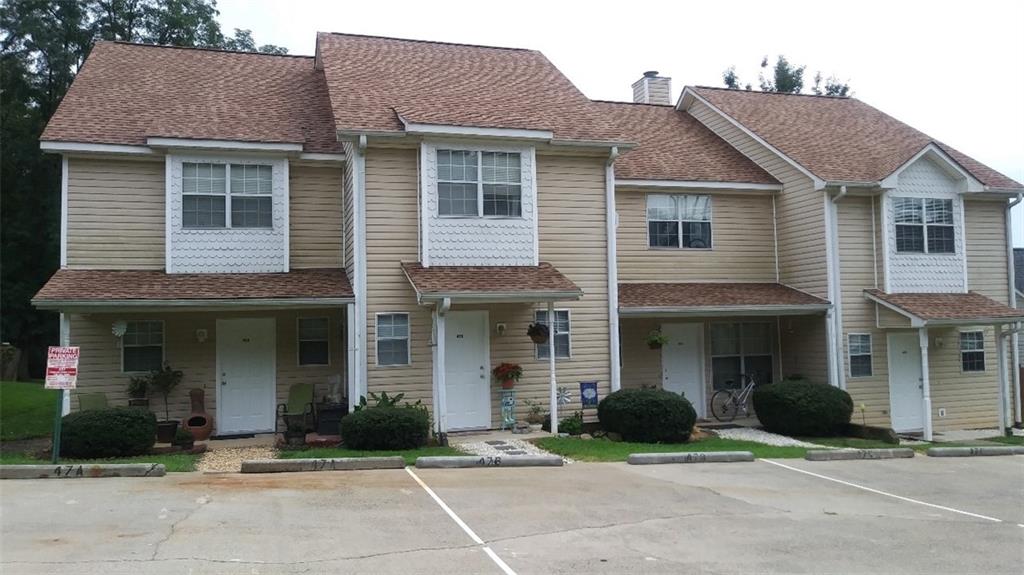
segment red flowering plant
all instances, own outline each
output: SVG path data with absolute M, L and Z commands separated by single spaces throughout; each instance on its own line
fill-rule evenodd
M 516 381 L 518 381 L 522 375 L 522 369 L 519 364 L 509 363 L 502 363 L 491 370 L 494 378 L 502 383 L 502 388 L 506 389 L 510 389 L 514 387 Z

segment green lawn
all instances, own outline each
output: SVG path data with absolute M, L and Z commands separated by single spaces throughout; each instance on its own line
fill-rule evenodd
M 1016 446 L 1024 445 L 1024 436 L 1000 436 L 998 437 L 988 438 L 984 441 L 988 441 L 995 442 L 1010 445 L 1018 445 Z
M 54 390 L 44 390 L 42 382 L 13 382 L 5 381 L 0 383 L 0 441 L 6 441 L 49 436 L 52 430 L 58 392 Z
M 99 459 L 61 459 L 60 463 L 65 465 L 76 464 L 117 463 L 157 463 L 164 464 L 168 472 L 185 472 L 194 471 L 196 461 L 201 456 L 189 454 L 171 454 L 169 455 L 149 455 L 121 458 Z M 50 464 L 50 459 L 36 459 L 26 454 L 10 453 L 0 453 L 0 464 L 8 465 L 25 464 Z
M 658 444 L 623 442 L 612 442 L 605 439 L 584 440 L 575 438 L 559 438 L 549 437 L 535 440 L 536 445 L 547 451 L 581 461 L 625 461 L 630 453 L 722 451 L 751 451 L 757 458 L 800 458 L 805 456 L 807 449 L 799 447 L 776 447 L 754 442 L 714 438 L 709 438 L 683 444 Z
M 375 451 L 353 450 L 339 447 L 335 448 L 314 448 L 299 450 L 283 450 L 278 452 L 278 458 L 284 459 L 323 458 L 364 457 L 402 456 L 407 465 L 413 465 L 417 457 L 424 456 L 438 456 L 465 455 L 465 453 L 451 447 L 425 447 L 417 449 L 392 451 Z

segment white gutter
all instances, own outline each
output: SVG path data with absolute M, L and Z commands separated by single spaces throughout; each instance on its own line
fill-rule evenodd
M 68 243 L 68 196 L 69 174 L 69 163 L 67 154 L 61 155 L 61 201 L 60 224 L 60 268 L 63 269 L 67 267 Z
M 703 306 L 695 307 L 675 306 L 623 307 L 619 309 L 620 316 L 639 317 L 704 317 L 709 315 L 722 316 L 783 316 L 810 315 L 828 312 L 832 307 L 830 303 L 821 304 L 789 305 L 767 305 Z
M 733 191 L 741 190 L 750 191 L 765 191 L 770 192 L 781 191 L 783 186 L 779 184 L 771 184 L 736 182 L 708 181 L 659 180 L 637 179 L 617 179 L 613 181 L 616 186 L 623 187 L 649 188 L 712 189 L 723 189 Z
M 453 300 L 457 303 L 526 303 L 554 301 L 570 301 L 579 300 L 584 294 L 580 291 L 552 292 L 431 292 L 417 293 L 418 303 L 437 302 L 445 300 Z
M 841 272 L 839 236 L 838 230 L 839 224 L 837 203 L 847 195 L 847 186 L 843 185 L 836 196 L 831 198 L 826 194 L 828 212 L 825 214 L 831 221 L 829 232 L 829 255 L 830 277 L 829 281 L 830 295 L 834 308 L 832 320 L 833 324 L 833 363 L 836 373 L 836 381 L 840 389 L 846 389 L 846 371 L 844 363 L 844 347 L 842 305 Z
M 1009 292 L 1009 305 L 1013 308 L 1017 308 L 1017 292 L 1015 284 L 1015 263 L 1013 249 L 1012 208 L 1024 201 L 1024 193 L 1018 192 L 1017 198 L 1007 204 L 1005 220 Z M 1011 335 L 1012 376 L 1013 386 L 1012 394 L 1015 398 L 1014 407 L 1014 423 L 1019 427 L 1022 422 L 1022 405 L 1020 371 L 1019 342 L 1019 331 L 1022 326 L 1018 321 Z
M 616 185 L 614 163 L 619 154 L 618 147 L 612 147 L 605 167 L 606 207 L 606 244 L 608 287 L 609 346 L 610 356 L 610 392 L 618 391 L 621 387 L 620 337 L 619 328 L 618 291 L 617 256 L 617 232 L 618 216 L 616 206 L 615 189 Z
M 350 297 L 332 297 L 328 298 L 276 298 L 230 299 L 146 299 L 70 300 L 31 300 L 32 305 L 39 309 L 66 310 L 73 309 L 92 310 L 111 308 L 119 309 L 124 308 L 207 308 L 211 307 L 235 309 L 249 307 L 315 307 L 350 304 L 355 300 Z

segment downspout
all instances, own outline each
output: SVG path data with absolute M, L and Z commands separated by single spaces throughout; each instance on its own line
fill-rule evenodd
M 1013 250 L 1012 208 L 1021 203 L 1024 198 L 1024 194 L 1018 193 L 1017 198 L 1007 204 L 1005 225 L 1006 231 L 1009 301 L 1009 306 L 1016 309 L 1017 305 L 1015 279 L 1015 264 Z M 1012 392 L 1015 399 L 1014 406 L 1014 422 L 1016 427 L 1021 427 L 1022 421 L 1022 405 L 1020 371 L 1019 342 L 1019 332 L 1022 326 L 1019 322 L 1013 328 L 1011 339 L 1012 377 L 1014 387 Z
M 829 240 L 831 255 L 829 263 L 831 280 L 830 285 L 830 298 L 833 304 L 832 329 L 833 365 L 836 375 L 837 386 L 841 389 L 846 390 L 846 375 L 843 357 L 844 350 L 842 324 L 842 304 L 841 271 L 839 252 L 838 213 L 837 203 L 846 196 L 848 191 L 847 186 L 843 185 L 836 196 L 831 198 L 827 215 L 830 219 L 829 234 Z
M 617 258 L 617 216 L 615 196 L 615 176 L 614 163 L 619 154 L 618 148 L 613 146 L 610 151 L 605 167 L 606 189 L 606 213 L 608 300 L 610 367 L 610 391 L 615 392 L 621 388 L 620 334 L 619 328 Z
M 354 155 L 353 176 L 353 234 L 354 238 L 353 263 L 355 282 L 354 287 L 356 319 L 355 323 L 356 337 L 356 380 L 355 387 L 359 395 L 366 395 L 368 391 L 367 370 L 368 359 L 367 322 L 366 260 L 367 256 L 366 234 L 365 157 L 367 146 L 367 139 L 365 135 L 359 135 Z

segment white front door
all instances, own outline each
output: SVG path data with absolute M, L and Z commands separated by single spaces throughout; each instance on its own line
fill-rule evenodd
M 892 427 L 896 432 L 921 431 L 924 425 L 923 414 L 923 398 L 920 342 L 918 332 L 906 332 L 888 333 L 888 355 L 891 420 Z
M 703 323 L 671 323 L 661 325 L 661 334 L 668 339 L 661 350 L 663 374 L 663 389 L 677 393 L 682 393 L 691 402 L 699 417 L 705 417 L 703 349 Z
M 445 382 L 448 430 L 490 428 L 491 422 L 490 377 L 488 313 L 484 311 L 449 311 L 446 317 L 445 338 Z
M 273 431 L 275 427 L 276 348 L 275 335 L 275 320 L 270 318 L 217 319 L 216 329 L 217 367 L 218 371 L 216 412 L 218 435 Z

